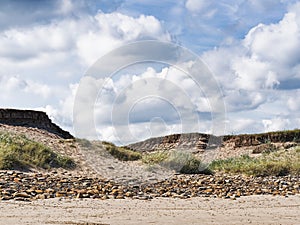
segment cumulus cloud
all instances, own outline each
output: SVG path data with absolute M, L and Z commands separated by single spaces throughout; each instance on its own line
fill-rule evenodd
M 251 29 L 247 35 L 244 41 L 245 46 L 249 49 L 251 49 L 252 57 L 262 61 L 270 61 L 274 63 L 277 63 L 294 67 L 295 63 L 299 63 L 299 53 L 300 41 L 298 37 L 299 33 L 299 24 L 297 20 L 297 12 L 288 12 L 284 17 L 278 24 L 265 25 L 261 24 Z
M 298 103 L 287 94 L 282 94 L 282 84 L 290 79 L 294 79 L 300 75 L 295 68 L 299 68 L 299 62 L 295 55 L 298 49 L 299 39 L 295 38 L 299 32 L 297 27 L 299 23 L 297 16 L 300 12 L 294 8 L 287 13 L 278 23 L 268 25 L 260 24 L 249 30 L 244 39 L 229 46 L 217 48 L 202 55 L 202 59 L 206 62 L 221 85 L 224 92 L 224 99 L 228 113 L 229 122 L 235 124 L 228 128 L 236 133 L 243 132 L 258 132 L 289 128 L 293 123 L 288 117 L 288 112 L 284 112 L 285 108 L 291 111 L 295 117 L 299 118 L 297 105 Z M 118 80 L 110 79 L 101 96 L 102 100 L 96 105 L 95 116 L 99 126 L 100 137 L 105 137 L 116 142 L 129 141 L 138 141 L 137 136 L 144 138 L 154 134 L 164 134 L 185 129 L 179 125 L 186 124 L 190 125 L 188 131 L 209 131 L 211 119 L 205 113 L 213 111 L 206 95 L 209 88 L 204 86 L 199 88 L 187 75 L 171 67 L 165 67 L 160 70 L 149 67 L 143 72 L 124 75 Z M 115 38 L 122 36 L 127 25 L 122 25 L 118 33 L 111 33 L 112 23 L 105 32 Z M 190 126 L 201 117 L 205 120 L 200 122 L 206 125 L 199 130 L 199 126 Z M 139 37 L 138 33 L 130 33 L 127 37 Z M 119 20 L 126 18 L 118 17 L 115 24 L 122 24 Z M 155 96 L 144 100 L 145 96 Z M 105 23 L 105 19 L 100 15 L 101 20 Z M 138 21 L 130 20 L 134 25 Z M 161 80 L 168 81 L 167 86 Z M 178 122 L 178 118 L 187 120 Z M 290 39 L 290 44 L 284 41 Z M 167 99 L 168 105 L 162 99 Z M 115 124 L 108 124 L 112 120 Z M 160 29 L 156 29 L 159 34 Z M 278 53 L 283 51 L 283 55 Z M 151 133 L 151 123 L 153 129 Z M 158 101 L 157 96 L 161 97 Z
M 276 118 L 272 119 L 264 120 L 262 121 L 265 128 L 265 131 L 276 131 L 289 129 L 287 128 L 290 127 L 290 121 L 289 119 L 281 118 Z
M 53 119 L 64 127 L 72 128 L 72 120 L 74 100 L 78 84 L 76 84 L 88 66 L 89 66 L 104 54 L 118 46 L 126 43 L 144 39 L 155 39 L 167 41 L 171 40 L 170 35 L 164 29 L 159 20 L 152 16 L 141 15 L 134 17 L 115 12 L 107 14 L 100 11 L 93 16 L 81 15 L 80 19 L 68 17 L 62 20 L 53 21 L 43 24 L 36 24 L 31 27 L 13 27 L 0 31 L 0 75 L 1 79 L 0 84 L 7 97 L 2 102 L 2 107 L 13 107 L 25 108 L 27 103 L 29 107 L 42 109 L 48 112 Z M 59 7 L 60 13 L 67 14 L 76 6 L 73 1 L 62 1 Z M 95 82 L 94 80 L 90 80 L 86 77 L 86 84 L 91 86 L 86 89 L 86 96 L 89 96 L 89 90 L 98 90 L 104 80 Z M 113 96 L 109 96 L 109 93 L 114 93 L 105 85 L 106 91 L 105 97 L 107 102 L 111 100 Z M 20 74 L 17 76 L 9 76 L 3 74 Z M 82 99 L 82 101 L 88 101 L 88 99 Z M 15 101 L 11 103 L 13 98 Z M 33 102 L 33 99 L 38 99 Z
M 0 84 L 1 90 L 3 90 L 7 95 L 11 95 L 16 92 L 23 92 L 31 94 L 34 94 L 41 97 L 46 98 L 50 97 L 50 96 L 52 92 L 48 85 L 30 80 L 24 80 L 17 76 L 4 76 L 0 77 Z
M 114 48 L 118 47 L 122 44 L 134 41 L 146 39 L 153 39 L 165 41 L 170 41 L 171 39 L 170 35 L 166 32 L 164 30 L 159 20 L 152 16 L 148 16 L 142 15 L 136 18 L 132 17 L 119 13 L 109 13 L 111 14 L 99 13 L 94 18 L 93 28 L 85 34 L 80 35 L 76 44 L 78 48 L 78 52 L 83 61 L 89 65 L 94 62 L 100 57 L 107 53 Z
M 239 112 L 239 118 L 241 115 L 241 111 L 247 111 L 246 118 L 240 118 L 239 121 L 249 121 L 253 120 L 258 131 L 267 131 L 291 128 L 293 118 L 288 118 L 288 110 L 294 112 L 289 116 L 299 118 L 299 112 L 298 101 L 296 97 L 286 97 L 289 96 L 298 96 L 290 92 L 294 89 L 298 94 L 299 86 L 294 84 L 298 81 L 299 71 L 294 68 L 299 68 L 300 62 L 299 54 L 300 40 L 300 22 L 299 18 L 300 12 L 300 4 L 298 3 L 291 8 L 278 23 L 268 24 L 260 24 L 250 29 L 243 40 L 231 46 L 222 47 L 206 52 L 202 55 L 203 60 L 206 62 L 220 82 L 224 91 L 227 113 L 237 115 L 233 112 Z M 243 130 L 243 126 L 235 126 L 234 129 Z M 267 114 L 269 119 L 264 118 Z M 281 118 L 284 114 L 284 119 Z
M 78 113 L 78 117 L 76 123 L 76 135 L 87 135 L 92 129 L 96 128 L 98 137 L 102 140 L 106 138 L 120 144 L 125 144 L 147 138 L 174 133 L 189 132 L 207 132 L 212 130 L 212 119 L 210 115 L 211 109 L 209 100 L 202 91 L 200 87 L 185 73 L 172 66 L 166 66 L 160 69 L 154 69 L 154 67 L 146 67 L 142 73 L 129 73 L 130 69 L 118 79 L 113 77 L 102 79 L 96 79 L 92 77 L 86 76 L 80 84 L 82 90 L 75 100 L 78 107 L 77 109 L 81 112 L 83 108 L 90 104 L 93 111 L 91 115 L 82 116 L 82 113 Z M 90 133 L 90 138 L 95 138 L 95 133 Z M 92 96 L 98 96 L 95 103 Z
M 124 69 L 119 75 L 110 78 L 96 79 L 91 76 L 85 76 L 82 81 L 84 85 L 83 95 L 77 96 L 78 82 L 86 70 L 99 58 L 117 47 L 140 40 L 153 39 L 164 41 L 176 40 L 166 29 L 173 31 L 178 41 L 196 51 L 211 48 L 215 45 L 222 45 L 202 54 L 202 58 L 208 65 L 221 86 L 225 103 L 228 113 L 229 132 L 257 132 L 279 129 L 293 128 L 300 125 L 299 113 L 300 65 L 299 51 L 300 43 L 300 3 L 291 5 L 286 13 L 278 22 L 274 22 L 285 9 L 286 1 L 248 1 L 230 2 L 221 0 L 216 3 L 199 0 L 178 1 L 175 5 L 172 1 L 164 2 L 162 10 L 157 11 L 157 3 L 147 1 L 147 10 L 142 14 L 134 1 L 114 1 L 113 7 L 101 2 L 108 7 L 90 15 L 80 10 L 86 5 L 83 1 L 48 1 L 46 6 L 32 5 L 35 10 L 25 14 L 14 12 L 0 3 L 1 8 L 5 9 L 0 15 L 0 86 L 3 93 L 1 99 L 2 107 L 13 107 L 42 109 L 48 113 L 55 122 L 72 131 L 73 119 L 82 119 L 81 124 L 89 124 L 83 129 L 85 137 L 96 138 L 89 131 L 91 127 L 88 120 L 92 117 L 95 121 L 98 138 L 118 142 L 131 142 L 153 136 L 192 131 L 211 132 L 212 124 L 211 112 L 215 110 L 210 97 L 216 93 L 205 76 L 201 78 L 199 86 L 186 74 L 172 66 L 152 65 Z M 104 75 L 110 70 L 112 65 L 122 65 L 130 55 L 112 56 L 101 68 Z M 72 118 L 75 99 L 81 108 L 88 104 L 94 107 L 93 115 L 84 115 L 79 118 Z M 170 58 L 176 63 L 174 52 L 165 52 L 161 49 L 152 49 L 150 44 L 145 52 L 140 54 L 141 58 L 155 50 L 165 58 Z M 35 22 L 43 16 L 34 13 L 40 10 L 46 14 L 41 23 Z M 181 68 L 193 68 L 193 62 L 188 62 Z M 96 103 L 90 96 L 99 94 Z M 21 3 L 20 8 L 24 10 L 26 3 Z M 170 9 L 171 2 L 173 8 L 162 13 L 166 9 Z M 35 21 L 26 26 L 27 21 Z M 266 23 L 258 23 L 261 19 Z M 17 5 L 13 0 L 11 5 Z M 54 21 L 53 15 L 57 16 Z
M 26 105 L 30 105 L 32 107 L 37 107 L 42 104 L 50 100 L 50 97 L 54 96 L 56 88 L 51 88 L 48 84 L 37 82 L 33 80 L 23 80 L 20 76 L 14 75 L 11 76 L 5 75 L 0 76 L 0 88 L 2 92 L 0 99 L 1 99 L 1 103 L 2 107 L 15 107 L 17 104 L 19 108 L 26 108 Z

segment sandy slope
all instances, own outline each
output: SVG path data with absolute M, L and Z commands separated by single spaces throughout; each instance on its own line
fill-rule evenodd
M 31 224 L 35 225 L 40 224 L 51 224 L 55 225 L 60 224 L 119 224 L 250 224 L 300 224 L 300 195 L 295 195 L 288 198 L 276 196 L 251 196 L 241 198 L 235 201 L 222 199 L 200 198 L 187 199 L 189 200 L 160 198 L 149 201 L 125 199 L 126 200 L 91 200 L 93 199 L 79 200 L 55 199 L 30 202 L 18 202 L 14 201 L 4 202 L 0 202 L 0 224 Z

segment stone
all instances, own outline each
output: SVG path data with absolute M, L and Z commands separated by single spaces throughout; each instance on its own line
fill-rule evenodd
M 13 199 L 13 197 L 12 196 L 4 195 L 1 199 L 1 200 L 5 200 L 4 201 Z
M 15 199 L 18 198 L 30 198 L 31 196 L 25 192 L 20 192 L 19 194 L 18 192 L 13 195 L 13 196 Z
M 29 198 L 23 197 L 15 197 L 14 200 L 17 201 L 30 201 Z

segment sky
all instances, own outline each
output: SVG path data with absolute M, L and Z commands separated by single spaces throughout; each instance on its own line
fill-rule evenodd
M 184 132 L 199 132 L 221 134 L 236 134 L 295 129 L 300 127 L 300 1 L 292 0 L 220 0 L 216 1 L 200 0 L 150 0 L 1 0 L 0 6 L 0 107 L 5 108 L 31 109 L 45 111 L 53 121 L 76 136 L 92 139 L 111 141 L 117 144 L 125 144 L 142 140 L 152 137 Z M 137 51 L 140 58 L 155 53 L 163 60 L 137 62 L 125 65 L 120 62 L 130 62 L 134 57 L 121 51 L 128 49 L 133 50 L 138 42 L 145 42 Z M 184 52 L 195 56 L 186 61 L 167 49 L 168 44 L 176 46 Z M 156 48 L 150 44 L 149 40 L 159 43 L 162 48 Z M 196 72 L 192 70 L 199 61 L 203 62 Z M 94 76 L 88 74 L 100 65 Z M 194 77 L 199 75 L 201 79 L 195 81 Z M 96 134 L 88 131 L 95 128 Z M 116 65 L 124 65 L 116 70 Z M 92 124 L 92 128 L 83 124 Z

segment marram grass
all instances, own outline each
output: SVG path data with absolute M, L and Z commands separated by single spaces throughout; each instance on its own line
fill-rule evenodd
M 24 169 L 40 167 L 41 168 L 48 169 L 54 167 L 71 168 L 75 167 L 74 161 L 68 157 L 62 156 L 54 152 L 49 148 L 42 144 L 31 140 L 27 138 L 23 135 L 19 135 L 7 132 L 0 132 L 0 169 Z

